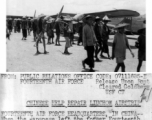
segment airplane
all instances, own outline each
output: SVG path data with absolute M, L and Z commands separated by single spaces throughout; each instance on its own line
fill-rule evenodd
M 142 21 L 137 19 L 137 18 L 141 18 L 139 13 L 136 11 L 124 9 L 117 9 L 108 11 L 104 11 L 91 13 L 83 13 L 85 14 L 81 13 L 80 14 L 68 13 L 64 13 L 62 12 L 64 7 L 63 5 L 59 13 L 55 15 L 50 15 L 46 18 L 49 19 L 49 17 L 52 17 L 54 20 L 54 27 L 57 21 L 58 23 L 58 21 L 62 22 L 64 21 L 61 21 L 66 19 L 69 18 L 77 24 L 78 22 L 83 20 L 86 17 L 84 16 L 91 15 L 95 17 L 98 16 L 102 19 L 106 14 L 111 20 L 112 21 L 107 24 L 112 30 L 116 25 L 117 25 L 121 23 L 128 23 L 129 25 L 126 30 L 129 34 L 129 32 L 132 34 L 137 34 L 137 30 L 140 29 L 141 29 L 142 25 Z M 35 18 L 36 11 L 35 11 L 33 19 L 34 18 Z M 75 26 L 78 28 L 78 27 L 76 24 Z M 60 19 L 62 18 L 62 20 Z
M 140 14 L 136 11 L 124 9 L 117 9 L 115 10 L 105 11 L 90 13 L 86 13 L 82 14 L 84 13 L 79 14 L 69 13 L 64 13 L 60 12 L 60 17 L 56 15 L 51 15 L 52 18 L 56 18 L 57 21 L 62 21 L 58 18 L 62 18 L 62 20 L 65 20 L 69 18 L 76 23 L 83 20 L 86 17 L 84 16 L 91 15 L 95 17 L 98 16 L 102 19 L 106 14 L 111 20 L 112 21 L 107 24 L 111 29 L 114 29 L 116 25 L 123 23 L 127 23 L 129 24 L 127 28 L 126 26 L 126 33 L 131 34 L 137 34 L 138 29 L 141 29 L 142 27 L 142 20 L 138 20 L 137 18 L 140 18 Z M 62 9 L 60 10 L 63 10 L 63 6 Z

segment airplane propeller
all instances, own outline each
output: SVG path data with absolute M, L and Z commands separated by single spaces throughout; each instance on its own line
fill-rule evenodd
M 34 17 L 35 19 L 36 13 L 36 9 L 35 11 L 33 19 Z
M 57 23 L 60 19 L 60 17 L 64 7 L 64 5 L 63 5 L 59 13 L 59 15 L 58 13 L 54 21 L 55 25 L 54 23 L 53 30 L 56 24 L 56 21 Z

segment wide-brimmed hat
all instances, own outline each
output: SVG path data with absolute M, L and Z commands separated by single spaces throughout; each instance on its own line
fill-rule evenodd
M 28 19 L 30 20 L 32 18 L 29 17 Z
M 45 22 L 50 23 L 54 22 L 54 19 L 52 18 L 50 18 Z
M 83 23 L 82 19 L 80 22 L 79 20 L 79 23 Z
M 126 23 L 122 23 L 117 25 L 116 24 L 115 29 L 122 28 L 126 27 L 127 26 L 131 24 Z
M 51 15 L 48 15 L 44 17 L 44 20 L 48 21 L 51 17 Z
M 71 21 L 73 20 L 70 18 L 65 18 L 62 20 L 70 22 Z
M 101 19 L 98 15 L 97 17 L 96 15 L 95 20 L 101 20 Z
M 24 16 L 21 18 L 25 19 L 27 17 Z
M 101 20 L 102 19 L 98 16 L 96 16 L 95 20 L 96 22 Z
M 37 17 L 40 18 L 45 17 L 47 15 L 41 14 Z
M 72 21 L 72 17 L 69 15 L 65 16 L 67 17 L 63 17 L 64 22 L 65 21 L 70 21 L 68 22 Z
M 93 18 L 93 16 L 89 15 L 88 14 L 85 18 L 86 20 L 90 18 Z
M 109 16 L 105 15 L 102 20 L 105 21 L 110 22 L 108 21 L 112 21 L 107 17 Z

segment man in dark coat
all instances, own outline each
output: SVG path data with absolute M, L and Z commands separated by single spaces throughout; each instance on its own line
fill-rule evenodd
M 78 32 L 79 36 L 77 45 L 78 44 L 79 45 L 82 41 L 82 35 L 83 27 L 83 23 L 82 22 L 78 23 L 80 24 Z
M 138 41 L 136 42 L 136 46 L 138 49 L 138 60 L 139 60 L 137 68 L 137 72 L 140 72 L 140 69 L 142 65 L 143 61 L 146 61 L 146 28 L 145 28 L 138 30 L 139 38 L 138 36 Z M 144 19 L 143 23 L 145 24 L 146 22 Z
M 16 22 L 17 31 L 20 33 L 20 30 L 21 22 L 19 18 Z
M 98 43 L 97 45 L 96 43 L 95 49 L 95 53 L 96 61 L 100 61 L 98 57 L 98 53 L 102 50 L 102 43 L 103 45 L 102 40 L 102 25 L 100 21 L 101 21 L 100 17 L 97 16 L 95 20 L 96 22 L 94 28 L 95 33 Z
M 26 40 L 27 36 L 27 22 L 26 17 L 23 17 L 22 24 L 21 23 L 22 29 L 22 36 L 23 34 L 22 40 Z
M 27 24 L 28 28 L 27 26 L 28 34 L 29 36 L 31 31 L 32 26 L 31 23 L 31 19 L 29 17 L 27 22 L 28 26 Z
M 61 30 L 60 32 L 60 26 L 58 22 L 57 22 L 55 26 L 56 32 L 56 44 L 54 45 L 60 45 L 60 34 Z
M 11 34 L 13 26 L 13 23 L 12 18 L 9 18 L 7 22 L 9 33 L 10 34 Z
M 37 21 L 39 21 L 35 18 L 33 18 L 32 21 L 32 27 L 33 33 L 34 41 L 36 41 L 37 33 L 38 27 L 37 29 L 38 25 L 37 27 Z
M 102 33 L 103 45 L 103 49 L 101 53 L 101 57 L 105 57 L 103 56 L 103 52 L 107 53 L 109 60 L 110 58 L 108 45 L 108 41 L 110 32 L 109 26 L 108 28 L 107 24 L 110 20 L 107 16 L 107 14 L 103 19 L 104 24 L 102 29 Z

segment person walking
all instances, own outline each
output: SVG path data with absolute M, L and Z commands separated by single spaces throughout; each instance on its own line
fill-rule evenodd
M 78 31 L 79 36 L 77 45 L 80 45 L 78 44 L 82 43 L 82 37 L 83 25 L 82 21 L 80 21 L 79 24 L 80 25 Z
M 129 45 L 128 39 L 127 38 L 125 34 L 124 33 L 124 28 L 129 25 L 127 24 L 123 23 L 125 24 L 119 24 L 119 25 L 115 27 L 118 31 L 115 35 L 114 38 L 112 49 L 112 59 L 116 58 L 116 62 L 117 64 L 115 68 L 114 72 L 118 72 L 118 71 L 121 66 L 121 71 L 124 72 L 125 72 L 125 66 L 124 61 L 126 58 L 126 49 L 128 48 L 130 51 L 133 57 L 134 57 L 134 54 L 131 49 Z
M 28 26 L 27 24 L 28 35 L 30 36 L 32 26 L 31 22 L 31 18 L 29 17 L 27 22 Z
M 96 43 L 95 50 L 95 55 L 96 61 L 100 61 L 98 57 L 98 53 L 103 50 L 101 49 L 103 48 L 102 45 L 102 29 L 101 18 L 97 16 L 95 19 L 95 23 L 96 21 L 94 28 L 95 33 L 98 43 L 97 45 Z
M 26 40 L 27 36 L 27 21 L 25 16 L 23 16 L 22 22 L 21 27 L 22 25 L 22 37 L 23 35 L 22 40 Z
M 66 42 L 65 46 L 64 53 L 65 54 L 69 55 L 71 53 L 68 52 L 68 48 L 71 47 L 70 38 L 70 29 L 69 24 L 70 26 L 71 19 L 67 18 L 68 19 L 64 19 L 65 24 L 63 25 L 65 25 L 64 28 L 64 35 Z
M 47 31 L 46 29 L 48 38 L 48 43 L 46 44 L 51 44 L 51 38 L 52 40 L 52 45 L 54 42 L 53 41 L 54 35 L 52 23 L 53 22 L 51 18 L 47 21 Z
M 103 49 L 101 53 L 101 57 L 105 57 L 103 56 L 103 52 L 106 53 L 107 53 L 109 60 L 110 58 L 108 45 L 108 41 L 110 32 L 109 26 L 108 28 L 107 23 L 111 21 L 108 17 L 107 14 L 103 19 L 104 25 L 103 23 L 102 31 L 102 35 L 103 45 Z
M 139 35 L 138 40 L 136 43 L 136 47 L 138 48 L 138 61 L 137 72 L 141 72 L 140 71 L 143 61 L 146 61 L 146 28 L 145 28 L 138 30 Z M 145 26 L 146 22 L 146 21 L 144 20 L 143 22 Z
M 56 22 L 55 26 L 56 32 L 56 44 L 54 45 L 60 45 L 60 31 L 61 33 L 60 28 L 59 22 Z
M 93 67 L 94 69 L 94 46 L 96 42 L 97 44 L 97 41 L 94 31 L 92 24 L 93 26 L 93 17 L 89 15 L 87 15 L 85 19 L 86 21 L 86 23 L 84 27 L 83 28 L 83 41 L 84 49 L 85 49 L 87 53 L 87 57 L 86 59 L 82 61 L 83 68 L 85 69 L 85 64 L 89 65 L 90 69 L 89 71 L 92 72 L 94 72 Z
M 43 21 L 43 20 L 46 15 L 42 14 L 38 16 L 37 21 L 37 30 L 38 38 L 36 40 L 36 51 L 37 49 L 36 54 L 37 55 L 42 53 L 39 52 L 38 45 L 41 39 L 43 40 L 44 54 L 50 53 L 46 51 L 45 39 L 44 35 L 45 31 L 45 21 Z

